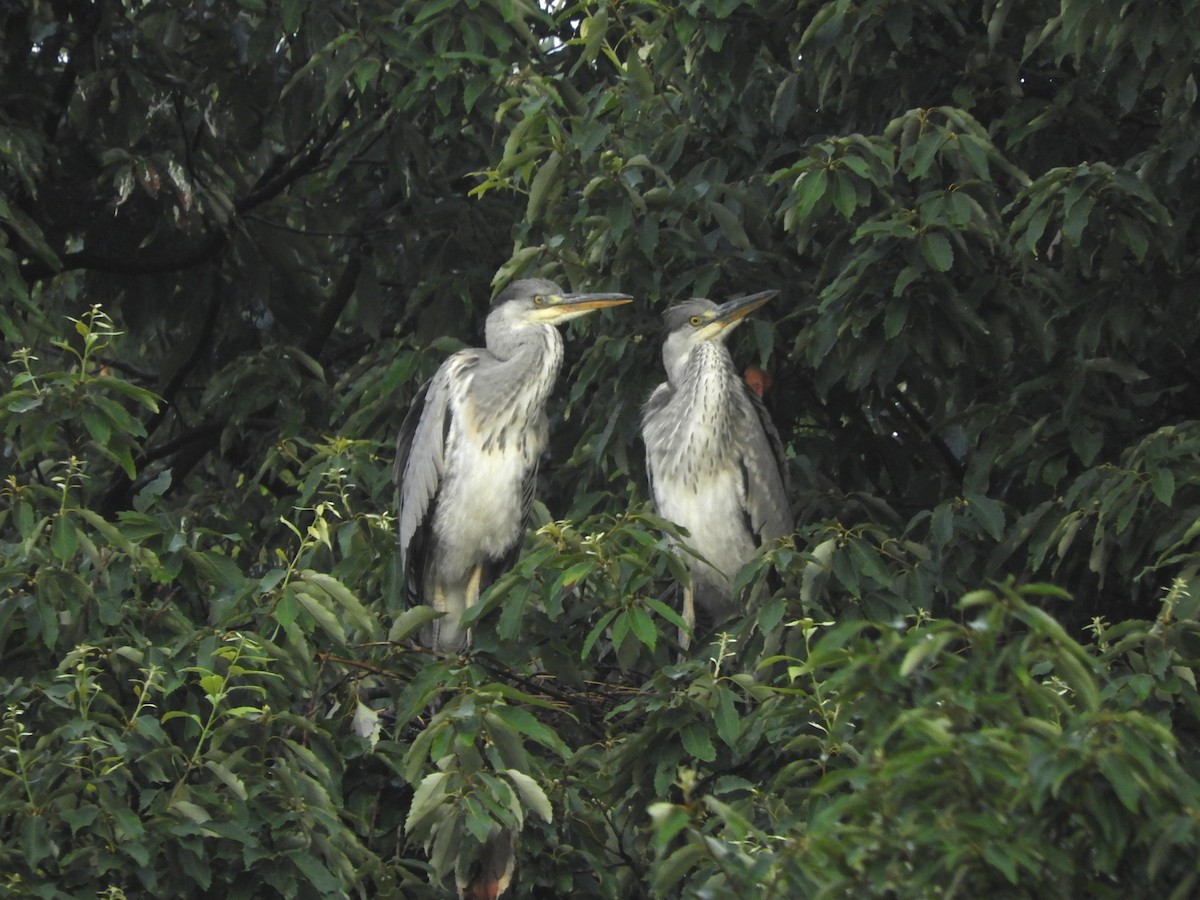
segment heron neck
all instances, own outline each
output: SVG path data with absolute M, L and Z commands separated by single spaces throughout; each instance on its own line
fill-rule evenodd
M 676 389 L 678 401 L 687 408 L 681 411 L 680 421 L 689 423 L 702 438 L 718 438 L 716 446 L 701 448 L 705 454 L 711 454 L 727 443 L 720 440 L 729 427 L 733 417 L 738 381 L 732 358 L 723 344 L 716 341 L 708 341 L 695 346 L 677 373 Z
M 563 358 L 563 340 L 557 329 L 549 324 L 526 327 L 497 346 L 488 347 L 498 362 L 480 375 L 487 379 L 487 391 L 492 400 L 491 408 L 495 413 L 515 421 L 527 421 L 541 412 L 556 380 Z

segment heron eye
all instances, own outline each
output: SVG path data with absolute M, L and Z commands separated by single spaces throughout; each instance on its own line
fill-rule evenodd
M 542 295 L 535 295 L 533 298 L 533 302 L 535 306 L 540 306 L 544 305 L 545 299 Z
M 703 319 L 699 316 L 692 316 L 690 319 L 690 324 L 694 327 L 699 327 Z

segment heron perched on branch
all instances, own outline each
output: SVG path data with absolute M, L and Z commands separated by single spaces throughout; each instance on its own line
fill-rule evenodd
M 443 652 L 462 652 L 470 646 L 470 632 L 460 624 L 464 613 L 478 601 L 481 591 L 510 566 L 519 551 L 532 501 L 539 458 L 548 444 L 548 423 L 544 408 L 563 361 L 563 340 L 556 326 L 589 312 L 630 302 L 631 296 L 619 293 L 567 293 L 545 278 L 514 281 L 495 298 L 485 326 L 485 349 L 464 349 L 450 356 L 417 394 L 398 436 L 394 476 L 398 489 L 398 529 L 401 567 L 410 604 L 426 603 L 444 615 L 425 626 L 420 636 L 424 645 Z
M 656 388 L 644 407 L 642 425 L 651 490 L 659 515 L 688 529 L 687 545 L 701 557 L 690 559 L 690 584 L 684 586 L 683 619 L 694 629 L 698 605 L 707 625 L 715 625 L 739 612 L 732 595 L 732 579 L 762 544 L 793 532 L 788 496 L 788 480 L 782 442 L 760 398 L 739 376 L 724 342 L 735 326 L 779 292 L 765 291 L 718 304 L 706 299 L 691 299 L 672 306 L 666 313 L 663 358 L 668 380 Z

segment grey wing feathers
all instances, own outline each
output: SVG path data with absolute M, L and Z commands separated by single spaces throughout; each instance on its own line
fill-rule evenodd
M 658 385 L 647 400 L 643 407 L 642 418 L 644 422 L 659 412 L 669 401 L 673 392 L 668 383 L 665 382 Z
M 398 436 L 394 474 L 398 498 L 398 538 L 401 572 L 406 581 L 409 598 L 420 595 L 420 566 L 417 558 L 424 543 L 425 532 L 431 526 L 436 499 L 444 468 L 445 437 L 449 427 L 450 417 L 449 392 L 444 367 L 433 378 L 420 388 L 414 399 Z
M 781 438 L 765 406 L 757 395 L 746 386 L 745 394 L 753 411 L 753 418 L 748 422 L 750 435 L 743 447 L 742 464 L 746 491 L 747 514 L 753 531 L 759 538 L 759 543 L 790 533 L 794 529 L 789 502 L 790 490 L 786 456 Z
M 647 432 L 646 427 L 647 423 L 663 409 L 671 399 L 673 391 L 669 384 L 665 382 L 657 386 L 644 405 L 642 411 L 642 433 L 645 441 Z M 654 455 L 648 445 L 646 451 L 646 468 L 651 499 L 656 499 L 655 490 Z

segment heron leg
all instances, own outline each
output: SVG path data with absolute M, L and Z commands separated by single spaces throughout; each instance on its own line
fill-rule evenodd
M 465 602 L 460 617 L 479 602 L 481 583 L 483 573 L 483 564 L 476 564 L 471 570 L 464 596 Z M 468 647 L 473 642 L 469 629 L 464 638 Z
M 469 629 L 462 628 L 461 621 L 466 612 L 478 602 L 483 569 L 481 563 L 473 566 L 462 576 L 447 580 L 442 577 L 431 578 L 433 583 L 429 601 L 433 608 L 445 615 L 430 622 L 422 631 L 422 642 L 436 650 L 446 653 L 464 653 L 470 648 L 471 636 Z
M 687 630 L 680 629 L 679 636 L 680 649 L 688 650 L 690 646 L 691 633 L 694 633 L 696 620 L 693 584 L 690 582 L 683 587 L 682 617 L 687 626 Z
M 435 579 L 431 587 L 431 593 L 426 602 L 435 610 L 444 614 L 442 617 L 432 620 L 421 629 L 421 642 L 426 646 L 441 651 L 447 651 L 453 649 L 446 645 L 451 640 L 453 631 L 453 622 L 446 621 L 451 613 L 446 588 Z

